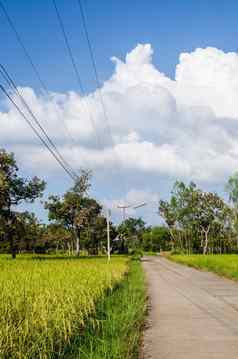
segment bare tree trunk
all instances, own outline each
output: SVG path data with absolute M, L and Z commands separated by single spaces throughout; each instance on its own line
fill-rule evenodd
M 79 237 L 77 234 L 76 239 L 76 255 L 79 256 L 80 252 L 80 246 Z
M 210 228 L 210 224 L 207 229 L 208 230 L 203 229 L 204 235 L 205 235 L 205 239 L 203 249 L 203 254 L 205 255 L 207 254 L 208 246 L 208 235 Z
M 70 242 L 67 242 L 68 252 L 69 257 L 71 254 L 71 246 Z
M 171 238 L 171 249 L 173 252 L 175 245 L 175 240 L 173 232 L 173 229 L 169 227 L 169 230 Z
M 179 230 L 178 236 L 179 240 L 180 249 L 182 252 L 183 248 L 182 235 L 180 231 Z
M 205 239 L 203 247 L 203 255 L 206 255 L 207 253 L 208 241 L 207 234 L 208 233 L 204 232 L 205 236 Z
M 8 219 L 7 224 L 7 232 L 6 236 L 8 241 L 10 245 L 10 249 L 12 257 L 12 259 L 15 259 L 16 257 L 17 250 L 14 238 L 13 227 L 13 222 L 12 217 Z
M 15 259 L 16 257 L 16 249 L 14 245 L 13 245 L 11 249 L 12 259 Z
M 203 245 L 204 241 L 203 236 L 203 231 L 201 231 L 201 238 L 200 247 L 204 247 L 204 243 Z
M 79 226 L 75 226 L 74 230 L 75 242 L 75 255 L 78 256 L 79 256 L 80 252 L 80 232 L 81 234 L 80 228 Z

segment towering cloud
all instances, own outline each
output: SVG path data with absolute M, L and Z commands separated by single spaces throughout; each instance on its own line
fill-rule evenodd
M 124 62 L 114 57 L 115 71 L 101 88 L 110 123 L 110 129 L 104 118 L 98 91 L 91 93 L 86 97 L 81 97 L 79 93 L 71 92 L 63 94 L 52 93 L 50 98 L 38 97 L 31 88 L 20 89 L 29 103 L 65 156 L 76 167 L 91 167 L 96 173 L 103 171 L 107 177 L 119 166 L 125 178 L 133 172 L 134 176 L 144 176 L 146 183 L 155 183 L 160 176 L 166 177 L 190 179 L 208 182 L 222 182 L 230 174 L 238 168 L 238 118 L 238 54 L 224 52 L 215 48 L 196 49 L 193 53 L 181 53 L 176 70 L 175 79 L 168 78 L 153 65 L 153 50 L 150 44 L 138 44 L 126 57 Z M 7 103 L 3 103 L 0 119 L 0 142 L 16 152 L 25 167 L 42 168 L 50 173 L 58 170 L 57 165 L 47 152 L 41 147 L 31 132 L 13 108 Z M 73 141 L 66 137 L 67 132 L 73 137 Z

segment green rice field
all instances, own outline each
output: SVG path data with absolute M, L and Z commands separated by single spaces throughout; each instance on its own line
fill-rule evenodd
M 123 257 L 112 258 L 109 264 L 105 258 L 74 258 L 46 256 L 40 257 L 19 256 L 15 261 L 6 256 L 0 256 L 0 358 L 58 358 L 62 356 L 66 348 L 79 333 L 83 332 L 85 324 L 89 317 L 95 310 L 97 301 L 121 281 L 128 269 L 128 259 Z
M 194 267 L 198 269 L 202 269 L 214 272 L 220 275 L 224 276 L 238 280 L 238 255 L 234 254 L 224 254 L 220 255 L 173 255 L 168 258 L 179 263 Z

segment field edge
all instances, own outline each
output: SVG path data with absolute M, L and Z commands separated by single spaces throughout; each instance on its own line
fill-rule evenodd
M 121 281 L 104 297 L 100 299 L 96 306 L 96 311 L 94 316 L 89 318 L 82 334 L 75 339 L 75 341 L 62 358 L 66 359 L 74 359 L 78 358 L 83 359 L 135 359 L 139 358 L 141 342 L 147 308 L 146 295 L 146 287 L 144 273 L 140 260 L 131 260 L 129 263 L 129 271 Z
M 197 270 L 211 272 L 217 275 L 234 281 L 238 281 L 238 255 L 226 254 L 221 255 L 167 255 L 166 258 L 176 263 L 197 269 Z

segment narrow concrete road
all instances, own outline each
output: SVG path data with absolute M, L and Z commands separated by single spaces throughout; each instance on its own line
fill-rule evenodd
M 221 278 L 212 273 L 204 272 L 174 263 L 158 256 L 159 257 L 146 257 L 143 262 L 148 282 L 151 308 L 148 320 L 148 327 L 145 331 L 143 350 L 143 358 L 164 359 L 238 359 L 238 284 L 230 280 Z

